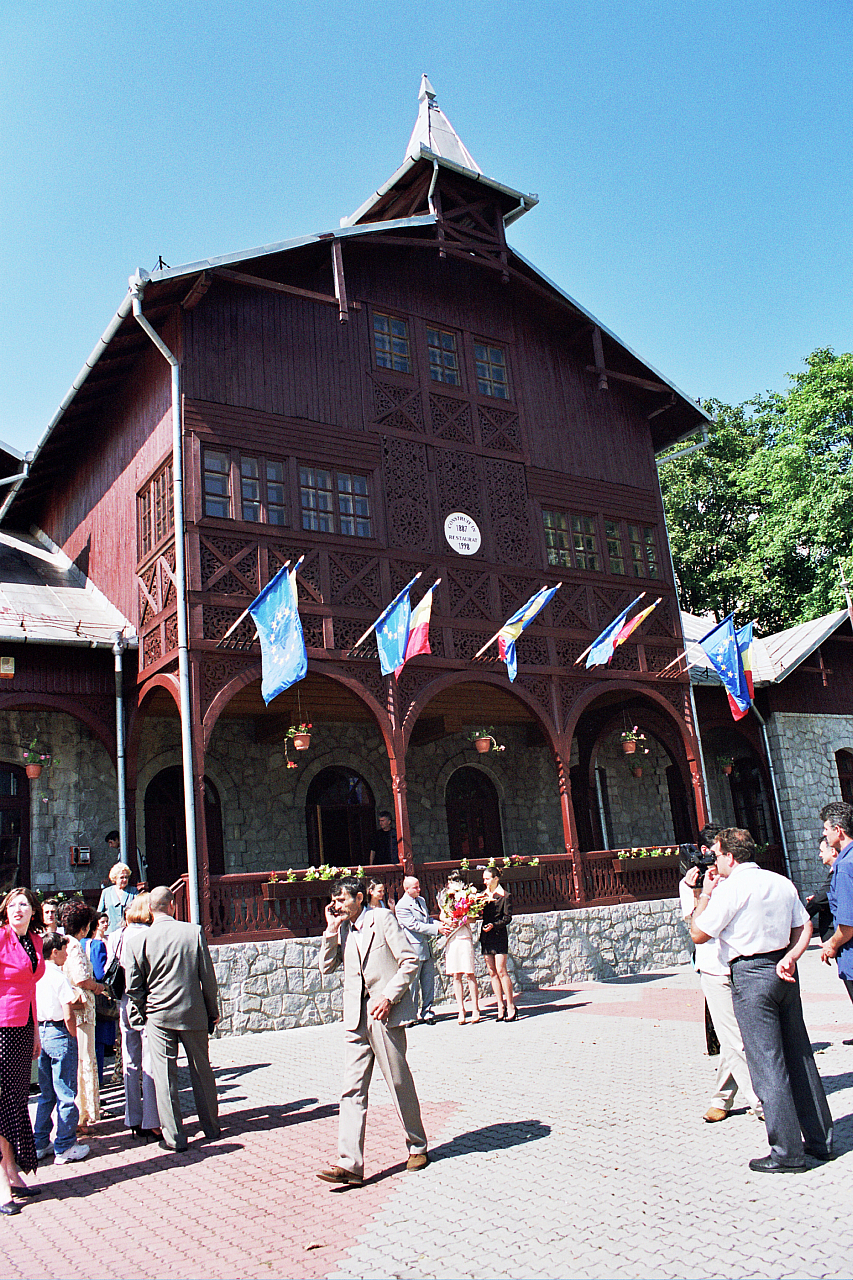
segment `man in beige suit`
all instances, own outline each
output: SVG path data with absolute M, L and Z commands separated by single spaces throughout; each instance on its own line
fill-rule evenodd
M 218 986 L 202 927 L 176 920 L 174 898 L 168 887 L 160 886 L 150 892 L 151 927 L 125 937 L 126 954 L 123 961 L 127 975 L 128 1017 L 133 1028 L 146 1028 L 162 1136 L 161 1147 L 182 1152 L 186 1147 L 179 1097 L 177 1061 L 179 1043 L 186 1053 L 199 1120 L 207 1137 L 216 1138 L 220 1133 L 216 1087 L 209 1061 L 209 1033 L 218 1018 Z
M 334 883 L 332 900 L 325 910 L 327 927 L 320 944 L 319 967 L 324 975 L 344 964 L 343 1021 L 346 1034 L 346 1051 L 339 1125 L 339 1164 L 317 1174 L 322 1180 L 342 1186 L 359 1186 L 363 1183 L 364 1141 L 369 1088 L 374 1062 L 378 1062 L 406 1134 L 409 1170 L 419 1170 L 428 1164 L 427 1142 L 414 1083 L 406 1059 L 406 1023 L 413 1022 L 416 1015 L 410 986 L 420 961 L 392 912 L 381 908 L 365 909 L 365 884 L 352 876 Z

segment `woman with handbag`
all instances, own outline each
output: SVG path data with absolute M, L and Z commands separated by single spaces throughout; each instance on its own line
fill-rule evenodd
M 91 908 L 79 899 L 66 903 L 61 913 L 63 929 L 68 937 L 68 954 L 64 968 L 65 975 L 72 987 L 76 987 L 83 998 L 82 1006 L 76 1010 L 78 1054 L 78 1084 L 77 1103 L 79 1114 L 78 1133 L 87 1133 L 90 1125 L 100 1120 L 100 1101 L 95 1044 L 96 1013 L 95 1008 L 95 993 L 106 993 L 105 985 L 95 979 L 92 965 L 81 944 L 92 927 L 94 914 Z
M 0 1213 L 11 1216 L 20 1212 L 19 1200 L 38 1195 L 38 1189 L 25 1186 L 19 1171 L 34 1172 L 37 1166 L 37 1157 L 27 1102 L 33 1061 L 40 1051 L 36 1009 L 36 982 L 46 972 L 39 932 L 43 926 L 41 907 L 29 888 L 15 888 L 5 895 L 0 906 L 0 1196 L 5 1196 Z
M 158 1139 L 161 1134 L 154 1081 L 151 1072 L 146 1031 L 133 1028 L 129 1023 L 124 960 L 131 961 L 127 938 L 144 929 L 151 923 L 148 892 L 136 897 L 127 909 L 124 926 L 108 939 L 108 949 L 111 957 L 106 976 L 118 1001 L 122 1052 L 122 1065 L 125 1094 L 125 1124 L 135 1137 L 150 1140 Z

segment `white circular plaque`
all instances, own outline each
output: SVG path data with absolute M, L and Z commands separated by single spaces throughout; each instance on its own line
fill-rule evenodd
M 475 521 L 469 516 L 461 511 L 449 514 L 444 523 L 444 533 L 446 540 L 451 548 L 460 555 L 473 555 L 479 550 L 481 543 L 481 537 L 479 529 Z

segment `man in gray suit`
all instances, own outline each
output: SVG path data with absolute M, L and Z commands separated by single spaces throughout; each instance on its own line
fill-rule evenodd
M 149 902 L 153 919 L 150 928 L 126 936 L 124 964 L 127 973 L 128 1015 L 132 1027 L 147 1030 L 162 1135 L 161 1146 L 179 1152 L 187 1149 L 179 1098 L 177 1060 L 179 1043 L 186 1052 L 198 1116 L 206 1137 L 217 1138 L 220 1133 L 216 1087 L 209 1061 L 209 1033 L 218 1018 L 218 986 L 207 944 L 200 926 L 175 920 L 175 900 L 168 886 L 160 886 L 151 891 Z
M 327 974 L 344 964 L 343 1021 L 346 1034 L 346 1051 L 339 1123 L 339 1164 L 317 1173 L 322 1180 L 341 1186 L 362 1186 L 364 1165 L 364 1141 L 369 1089 L 374 1063 L 377 1059 L 406 1135 L 409 1156 L 406 1169 L 419 1170 L 428 1164 L 427 1142 L 414 1083 L 406 1059 L 406 1024 L 415 1018 L 411 984 L 418 967 L 418 959 L 392 912 L 382 908 L 365 909 L 365 884 L 354 877 L 346 877 L 333 884 L 333 896 L 325 911 L 327 927 L 322 937 L 319 958 L 320 973 Z
M 420 985 L 420 1006 L 419 1021 L 432 1025 L 436 1020 L 433 1008 L 436 972 L 429 939 L 438 936 L 441 930 L 438 924 L 430 919 L 425 899 L 420 896 L 420 884 L 415 876 L 406 876 L 403 881 L 404 894 L 396 904 L 396 917 L 418 957 L 419 966 L 412 983 L 412 995 L 417 1005 L 417 989 Z

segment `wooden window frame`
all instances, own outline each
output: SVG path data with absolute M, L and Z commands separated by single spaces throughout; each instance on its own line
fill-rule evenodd
M 170 455 L 156 470 L 137 495 L 137 528 L 139 559 L 144 560 L 166 541 L 174 532 L 174 522 L 173 459 Z
M 200 493 L 202 518 L 219 520 L 226 519 L 249 525 L 278 529 L 291 528 L 289 492 L 291 487 L 289 473 L 290 459 L 281 457 L 273 457 L 263 452 L 211 444 L 202 444 L 200 458 Z M 207 474 L 206 457 L 208 453 L 220 454 L 228 458 L 228 471 L 217 474 L 227 475 L 229 493 L 222 499 L 227 503 L 229 514 L 223 515 L 207 511 L 207 499 L 205 478 Z M 260 518 L 256 520 L 244 515 L 244 494 L 243 481 L 255 479 L 258 485 Z M 258 474 L 255 478 L 243 475 L 243 460 L 251 460 L 257 464 Z M 269 488 L 270 484 L 281 484 L 281 502 L 269 502 Z M 281 468 L 281 480 L 271 480 L 266 472 L 269 465 Z M 282 522 L 269 520 L 270 509 L 281 510 L 284 518 Z
M 596 514 L 552 505 L 546 507 L 543 503 L 540 507 L 541 515 L 541 525 L 546 554 L 546 563 L 549 568 L 570 568 L 578 572 L 600 574 L 604 573 L 600 522 Z M 549 548 L 547 540 L 547 526 L 545 520 L 546 513 L 552 516 L 561 516 L 565 520 L 568 548 Z M 581 538 L 593 537 L 595 545 L 594 552 L 590 552 L 585 549 L 580 553 L 575 544 L 576 531 Z M 598 567 L 594 568 L 579 562 L 579 555 L 587 556 L 593 553 L 598 561 Z M 574 530 L 574 520 L 586 520 L 591 522 L 593 530 Z M 569 563 L 551 559 L 550 552 L 555 550 L 564 553 L 568 553 Z
M 355 542 L 362 543 L 375 541 L 377 537 L 377 527 L 374 478 L 371 471 L 358 469 L 346 470 L 334 465 L 310 462 L 300 458 L 297 462 L 297 484 L 300 533 L 351 539 Z M 315 489 L 315 485 L 304 485 L 302 478 L 303 467 L 313 472 L 322 472 L 330 474 L 332 484 L 330 489 L 320 489 L 316 491 L 330 494 L 332 505 L 326 514 L 330 516 L 333 527 L 329 529 L 306 528 L 304 522 L 305 512 L 311 509 L 303 506 L 302 497 L 303 489 Z M 364 498 L 367 505 L 366 517 L 343 511 L 341 498 L 346 496 L 346 491 L 340 489 L 340 477 L 357 478 L 364 481 L 366 493 L 355 496 Z M 359 519 L 367 519 L 370 527 L 370 533 L 344 532 L 343 522 L 350 519 L 357 523 Z
M 413 339 L 414 326 L 411 317 L 391 309 L 371 308 L 370 319 L 371 361 L 373 369 L 383 376 L 391 375 L 403 378 L 417 378 L 416 344 Z M 409 368 L 404 370 L 381 364 L 379 360 L 379 351 L 376 344 L 377 331 L 374 325 L 378 316 L 405 325 Z
M 473 377 L 473 385 L 478 395 L 495 403 L 503 405 L 514 403 L 513 384 L 511 373 L 508 343 L 495 341 L 471 334 L 470 358 Z M 500 351 L 503 357 L 503 366 L 506 377 L 506 396 L 496 395 L 492 392 L 483 391 L 480 387 L 480 381 L 477 370 L 478 360 L 476 350 L 478 346 L 483 346 Z
M 423 323 L 427 379 L 430 386 L 444 390 L 448 389 L 459 392 L 464 390 L 463 366 L 464 362 L 464 350 L 462 336 L 457 330 L 449 326 L 427 321 Z M 431 352 L 434 348 L 429 336 L 431 332 L 453 338 L 457 380 L 455 383 L 442 378 L 433 378 L 433 364 L 431 358 Z M 437 350 L 443 351 L 443 346 Z

